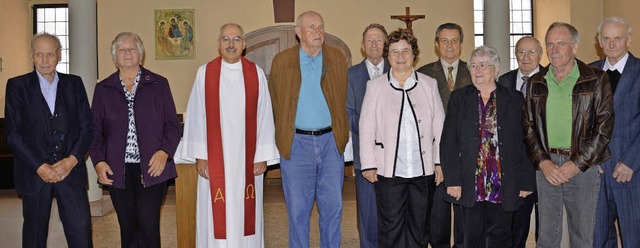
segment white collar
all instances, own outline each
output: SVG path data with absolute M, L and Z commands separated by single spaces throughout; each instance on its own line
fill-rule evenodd
M 404 87 L 400 87 L 400 85 L 397 79 L 394 78 L 392 73 L 393 69 L 390 69 L 388 76 L 389 81 L 395 88 L 400 89 L 407 90 L 412 88 L 416 83 L 417 85 L 417 75 L 413 69 L 412 72 L 411 76 L 406 79 L 404 83 Z
M 521 77 L 526 76 L 530 77 L 534 75 L 535 74 L 540 71 L 540 67 L 539 65 L 528 75 L 524 75 L 520 69 L 518 69 L 517 74 L 518 79 L 523 78 Z
M 452 63 L 450 64 L 445 61 L 444 59 L 440 59 L 440 61 L 443 67 L 443 69 L 446 69 L 451 66 L 455 68 L 454 69 L 455 71 L 458 67 L 460 60 L 461 59 L 457 59 Z
M 603 67 L 604 72 L 605 71 L 610 70 L 617 70 L 622 74 L 627 61 L 629 56 L 629 55 L 628 51 L 615 65 L 611 65 L 608 57 L 605 59 L 605 63 Z

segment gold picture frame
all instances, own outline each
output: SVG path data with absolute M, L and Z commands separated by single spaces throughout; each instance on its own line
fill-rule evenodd
M 155 50 L 156 60 L 188 60 L 195 59 L 195 53 L 196 49 L 195 42 L 195 9 L 159 9 L 155 11 L 154 25 L 155 27 Z

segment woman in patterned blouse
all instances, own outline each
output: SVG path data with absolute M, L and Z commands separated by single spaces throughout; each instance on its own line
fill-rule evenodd
M 124 32 L 117 35 L 111 46 L 113 60 L 118 70 L 96 86 L 92 106 L 94 137 L 89 153 L 92 159 L 100 183 L 107 186 L 118 217 L 121 233 L 121 247 L 160 247 L 160 236 L 159 225 L 161 205 L 166 191 L 166 181 L 177 176 L 174 162 L 172 158 L 180 139 L 181 128 L 167 79 L 146 69 L 141 66 L 144 50 L 140 37 L 135 33 Z
M 519 92 L 499 85 L 495 82 L 499 72 L 500 60 L 497 52 L 494 48 L 483 46 L 472 51 L 468 64 L 473 84 L 457 90 L 452 93 L 448 106 L 440 148 L 442 165 L 449 201 L 462 208 L 463 230 L 465 247 L 511 247 L 511 224 L 513 213 L 522 203 L 522 199 L 535 191 L 535 171 L 527 156 L 523 139 L 522 114 L 523 95 Z

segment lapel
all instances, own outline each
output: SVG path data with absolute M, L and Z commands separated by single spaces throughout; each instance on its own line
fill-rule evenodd
M 471 123 L 475 123 L 476 127 L 478 124 L 479 117 L 478 108 L 478 100 L 477 89 L 474 85 L 471 85 L 467 86 L 463 89 L 465 94 L 465 110 L 461 112 L 470 119 L 466 119 Z
M 384 64 L 383 73 L 388 73 L 390 70 L 390 65 L 388 61 L 389 60 L 384 60 Z
M 518 73 L 518 69 L 514 70 L 512 70 L 507 76 L 507 82 L 509 87 L 511 88 L 519 91 L 520 89 L 517 88 L 517 82 L 518 78 L 517 77 Z
M 366 59 L 357 65 L 357 79 L 366 82 L 371 79 L 368 72 L 366 65 Z
M 59 79 L 58 85 L 56 93 L 56 100 L 54 110 L 54 114 L 58 112 L 59 108 L 61 108 L 65 106 L 65 94 L 70 91 L 66 89 L 70 86 L 69 85 L 68 79 L 66 74 L 58 73 Z
M 470 77 L 470 73 L 468 69 L 467 65 L 464 61 L 460 60 L 459 62 L 458 69 L 456 76 L 455 87 L 456 89 L 467 85 L 472 83 L 468 80 Z
M 30 90 L 30 93 L 34 95 L 32 99 L 37 99 L 39 108 L 43 111 L 44 115 L 42 116 L 48 116 L 50 113 L 51 115 L 48 105 L 40 87 L 40 82 L 37 74 L 34 70 L 29 77 L 28 85 Z M 63 78 L 67 79 L 60 73 L 58 73 L 59 80 L 57 89 L 56 94 L 56 100 L 54 110 L 54 114 L 56 109 L 60 105 L 62 101 L 61 96 L 63 82 Z
M 624 70 L 620 78 L 618 83 L 617 88 L 614 93 L 614 105 L 622 104 L 622 101 L 615 101 L 615 99 L 621 99 L 621 97 L 629 91 L 628 88 L 631 87 L 637 77 L 639 76 L 640 72 L 638 67 L 640 66 L 638 59 L 629 52 L 629 57 L 625 65 Z M 619 107 L 623 106 L 616 106 L 616 110 Z
M 446 96 L 450 95 L 449 89 L 448 88 L 446 76 L 445 74 L 441 63 L 438 59 L 434 64 L 434 65 L 431 69 L 431 75 L 433 75 L 436 80 L 438 85 L 439 91 L 443 97 Z
M 509 106 L 511 100 L 510 95 L 505 87 L 496 83 L 496 104 L 498 117 L 501 117 L 503 116 L 506 110 Z M 499 122 L 504 118 L 499 118 L 498 121 Z

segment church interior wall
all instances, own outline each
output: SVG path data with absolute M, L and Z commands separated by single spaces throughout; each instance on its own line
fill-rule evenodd
M 216 41 L 219 27 L 226 22 L 235 22 L 243 26 L 246 33 L 262 28 L 277 25 L 290 25 L 294 23 L 274 23 L 272 1 L 213 1 L 191 0 L 178 1 L 166 0 L 97 0 L 98 46 L 98 80 L 104 79 L 116 70 L 111 58 L 110 43 L 118 32 L 131 31 L 140 34 L 145 44 L 146 54 L 144 66 L 168 78 L 170 82 L 178 113 L 184 113 L 197 67 L 218 55 Z M 426 15 L 426 19 L 413 21 L 413 29 L 418 39 L 421 53 L 416 63 L 418 67 L 437 59 L 434 44 L 434 30 L 443 22 L 457 22 L 464 28 L 465 36 L 461 58 L 466 60 L 473 48 L 473 0 L 450 0 L 446 1 L 426 0 L 377 1 L 353 0 L 349 1 L 339 0 L 314 1 L 310 0 L 297 0 L 295 8 L 295 16 L 307 10 L 315 10 L 324 16 L 326 31 L 340 38 L 350 47 L 353 64 L 361 61 L 360 43 L 362 30 L 370 23 L 375 22 L 382 24 L 390 31 L 405 26 L 403 22 L 390 19 L 390 15 L 403 15 L 405 6 L 411 7 L 411 13 Z M 640 3 L 635 0 L 534 0 L 534 30 L 536 38 L 543 40 L 546 29 L 553 21 L 564 21 L 575 25 L 581 35 L 581 47 L 578 58 L 588 62 L 597 59 L 596 27 L 603 17 L 617 15 L 626 19 L 631 25 L 640 26 L 640 17 L 633 12 L 640 7 Z M 67 1 L 39 0 L 2 0 L 0 11 L 0 29 L 4 33 L 0 38 L 0 56 L 3 60 L 0 75 L 0 116 L 4 115 L 4 96 L 6 81 L 10 78 L 33 70 L 29 54 L 29 41 L 32 34 L 31 8 L 32 4 L 51 3 L 63 3 Z M 156 60 L 154 49 L 154 13 L 155 9 L 195 9 L 195 33 L 196 55 L 194 60 Z M 635 42 L 631 48 L 632 52 L 640 50 L 640 43 Z M 542 64 L 548 63 L 544 55 Z

